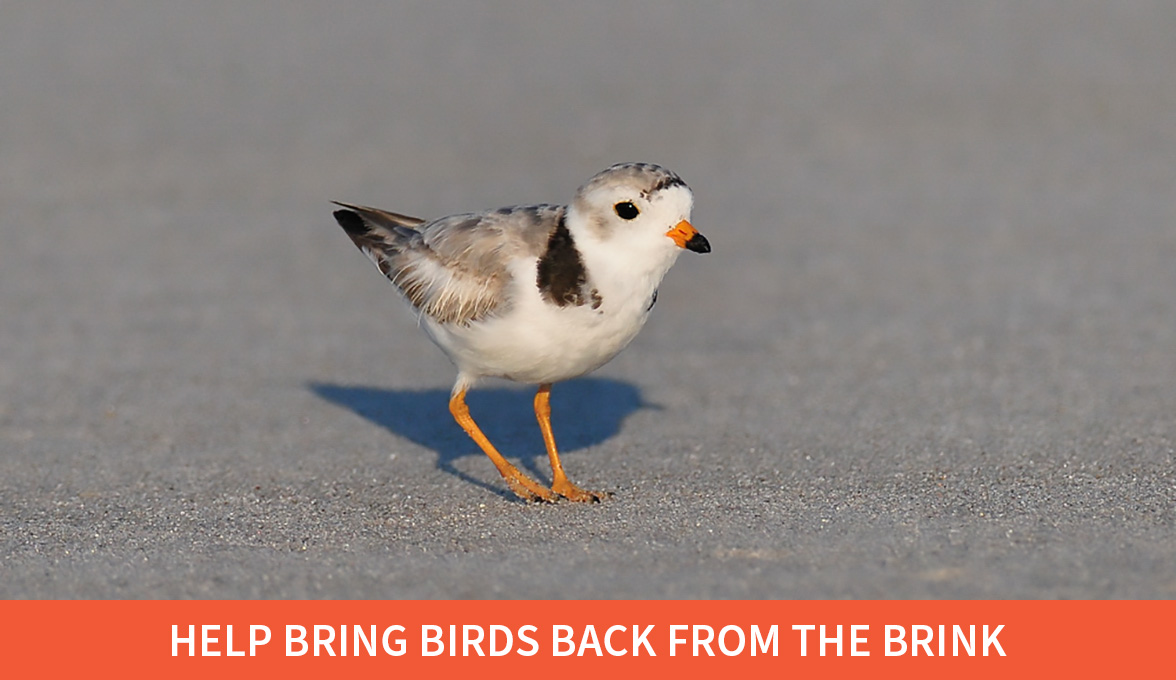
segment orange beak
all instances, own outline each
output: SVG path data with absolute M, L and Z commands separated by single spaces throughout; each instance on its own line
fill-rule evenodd
M 688 221 L 683 220 L 665 234 L 674 241 L 679 247 L 700 253 L 708 253 L 711 249 L 708 240 L 695 228 Z

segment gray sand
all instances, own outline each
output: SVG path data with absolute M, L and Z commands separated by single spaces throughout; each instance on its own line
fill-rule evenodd
M 1176 597 L 1176 4 L 1137 2 L 819 2 L 724 6 L 495 3 L 495 8 L 368 2 L 25 2 L 0 6 L 0 597 L 696 598 Z M 696 190 L 695 220 L 715 252 L 681 257 L 643 334 L 608 367 L 554 389 L 555 426 L 572 479 L 616 496 L 600 506 L 514 502 L 491 465 L 450 419 L 445 404 L 454 371 L 385 282 L 331 220 L 329 199 L 351 200 L 427 217 L 522 202 L 562 202 L 594 172 L 622 159 L 658 162 L 680 173 Z M 491 382 L 469 399 L 474 415 L 506 453 L 544 480 L 549 474 L 526 387 Z

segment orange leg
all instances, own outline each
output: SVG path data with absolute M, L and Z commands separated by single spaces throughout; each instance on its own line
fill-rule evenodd
M 522 498 L 529 501 L 539 500 L 553 502 L 557 499 L 556 495 L 528 477 L 503 457 L 489 441 L 474 421 L 464 400 L 466 391 L 464 389 L 452 396 L 449 404 L 452 415 L 465 432 L 473 439 L 492 461 L 512 491 Z
M 548 454 L 553 473 L 552 491 L 570 500 L 578 502 L 596 502 L 602 499 L 606 494 L 586 491 L 573 484 L 567 477 L 561 463 L 556 446 L 550 420 L 551 413 L 550 404 L 550 395 L 551 383 L 546 383 L 539 386 L 534 402 L 534 408 Z

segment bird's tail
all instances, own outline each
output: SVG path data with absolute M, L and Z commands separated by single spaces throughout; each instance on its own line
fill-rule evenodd
M 333 213 L 336 220 L 359 249 L 365 253 L 388 278 L 393 278 L 395 269 L 393 262 L 395 255 L 401 252 L 410 241 L 419 236 L 416 227 L 424 224 L 425 220 L 378 209 L 338 202 L 334 203 L 344 208 Z

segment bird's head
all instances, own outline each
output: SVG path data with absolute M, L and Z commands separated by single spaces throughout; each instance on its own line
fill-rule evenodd
M 683 249 L 701 253 L 710 252 L 710 243 L 690 223 L 693 195 L 690 189 L 678 175 L 657 165 L 641 163 L 624 163 L 615 165 L 597 174 L 580 188 L 569 208 L 569 229 L 573 226 L 584 233 L 572 233 L 578 244 L 584 239 L 609 244 L 610 249 L 639 255 L 646 254 L 672 262 Z

